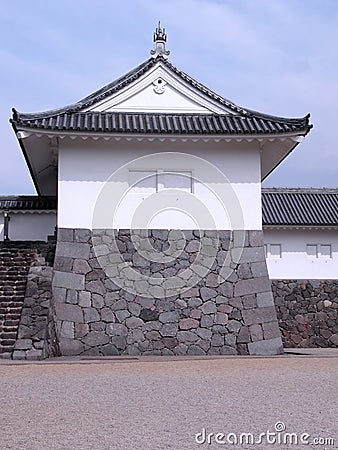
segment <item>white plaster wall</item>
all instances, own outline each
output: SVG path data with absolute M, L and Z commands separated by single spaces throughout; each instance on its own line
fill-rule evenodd
M 54 234 L 56 223 L 56 212 L 41 213 L 37 212 L 28 212 L 24 213 L 20 212 L 10 212 L 9 231 L 9 236 L 10 240 L 18 240 L 47 241 L 47 236 Z M 0 240 L 2 241 L 4 237 L 3 234 L 3 214 L 0 214 Z
M 267 263 L 269 275 L 271 279 L 338 279 L 338 231 L 322 230 L 290 230 L 264 230 L 264 240 L 265 244 L 281 244 L 281 258 L 267 254 Z M 331 257 L 324 256 L 319 253 L 317 257 L 307 255 L 307 247 L 309 245 L 331 245 Z
M 195 142 L 189 141 L 162 142 L 157 139 L 151 142 L 144 140 L 140 142 L 121 140 L 72 140 L 65 139 L 60 142 L 59 157 L 59 174 L 58 191 L 59 199 L 58 226 L 68 228 L 114 227 L 119 228 L 143 228 L 147 227 L 191 229 L 193 221 L 201 228 L 210 229 L 261 229 L 260 153 L 256 143 Z M 192 171 L 193 185 L 192 192 L 174 190 L 163 192 L 130 189 L 130 170 L 147 171 Z

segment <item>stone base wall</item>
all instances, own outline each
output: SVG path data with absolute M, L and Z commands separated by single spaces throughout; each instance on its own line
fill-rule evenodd
M 338 347 L 338 280 L 272 280 L 272 288 L 279 322 L 282 334 L 283 343 L 284 347 L 295 347 L 299 348 L 312 347 Z
M 52 307 L 55 311 L 56 338 L 62 355 L 209 355 L 246 354 L 277 354 L 282 352 L 282 343 L 264 255 L 262 231 L 229 232 L 224 231 L 134 230 L 96 230 L 93 234 L 87 229 L 59 229 L 54 267 Z
M 52 267 L 36 265 L 30 268 L 27 279 L 25 297 L 22 310 L 21 315 L 17 338 L 14 348 L 13 359 L 23 359 L 34 360 L 43 359 L 46 355 L 45 347 L 48 318 L 51 296 L 52 275 L 53 271 Z

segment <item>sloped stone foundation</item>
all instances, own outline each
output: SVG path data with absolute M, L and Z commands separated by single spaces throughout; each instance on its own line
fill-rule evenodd
M 136 230 L 105 230 L 59 229 L 54 267 L 52 308 L 56 331 L 56 339 L 62 355 L 224 355 L 247 354 L 282 354 L 282 343 L 264 255 L 262 231 L 229 232 L 224 231 Z

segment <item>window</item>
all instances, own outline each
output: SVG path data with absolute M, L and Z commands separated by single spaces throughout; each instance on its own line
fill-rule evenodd
M 332 251 L 331 244 L 307 244 L 307 255 L 312 258 L 319 258 L 328 259 L 332 258 Z
M 265 244 L 265 254 L 267 258 L 281 258 L 282 256 L 282 251 L 281 244 Z
M 192 173 L 191 171 L 167 170 L 156 170 L 152 171 L 136 170 L 129 170 L 129 184 L 132 193 L 137 193 L 148 194 L 169 189 L 175 189 L 188 192 L 193 192 L 193 184 Z
M 310 258 L 311 257 L 317 258 L 318 255 L 317 250 L 317 245 L 309 244 L 307 246 L 307 254 Z
M 157 188 L 158 190 L 169 189 L 177 189 L 182 190 L 188 192 L 192 192 L 192 173 L 189 171 L 164 171 L 158 173 L 158 183 Z

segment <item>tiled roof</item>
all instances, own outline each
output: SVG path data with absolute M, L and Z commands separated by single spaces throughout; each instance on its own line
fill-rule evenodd
M 338 226 L 338 189 L 290 188 L 266 188 L 262 190 L 262 213 L 263 225 L 268 226 Z
M 231 135 L 262 134 L 276 134 L 292 132 L 307 132 L 309 128 L 308 117 L 301 119 L 289 119 L 254 117 L 241 115 L 179 114 L 121 113 L 110 113 L 87 112 L 83 113 L 64 113 L 47 117 L 40 117 L 28 115 L 20 115 L 19 123 L 26 128 L 63 131 L 113 133 L 158 134 L 210 134 Z
M 29 196 L 0 196 L 0 210 L 56 210 L 57 203 L 56 197 Z
M 149 59 L 131 71 L 76 103 L 59 109 L 33 114 L 26 114 L 20 113 L 13 109 L 13 117 L 11 121 L 14 127 L 37 128 L 43 130 L 58 130 L 78 132 L 127 133 L 135 133 L 148 134 L 159 133 L 170 134 L 175 133 L 182 134 L 269 134 L 295 132 L 306 134 L 313 127 L 309 123 L 309 115 L 298 119 L 290 119 L 266 115 L 258 112 L 243 108 L 217 94 L 176 67 L 163 57 L 159 56 Z M 221 105 L 231 110 L 231 114 L 223 115 L 213 114 L 209 115 L 201 114 L 196 115 L 184 114 L 142 114 L 84 112 L 83 110 L 110 96 L 136 80 L 158 63 L 159 61 L 183 80 Z

